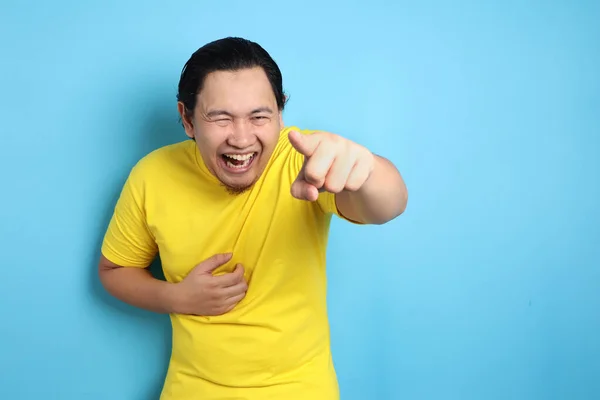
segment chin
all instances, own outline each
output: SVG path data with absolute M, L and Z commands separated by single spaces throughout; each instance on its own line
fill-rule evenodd
M 255 174 L 248 173 L 248 175 L 241 177 L 236 178 L 238 179 L 233 179 L 229 176 L 221 176 L 219 179 L 221 183 L 227 191 L 231 194 L 238 195 L 243 193 L 251 189 L 259 178 L 259 176 Z
M 222 182 L 223 186 L 228 193 L 232 195 L 240 195 L 246 192 L 252 188 L 253 184 L 253 183 L 249 185 L 243 185 L 236 186 L 228 184 Z
M 222 156 L 218 158 L 217 163 L 218 177 L 222 184 L 229 193 L 235 195 L 241 194 L 252 188 L 260 176 L 259 169 L 259 160 L 258 153 L 254 153 L 251 157 L 236 157 L 240 160 L 233 159 L 226 156 Z

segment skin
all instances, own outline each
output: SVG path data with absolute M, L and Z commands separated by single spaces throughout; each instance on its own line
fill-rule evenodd
M 194 139 L 208 168 L 231 193 L 238 193 L 247 190 L 258 180 L 275 148 L 283 125 L 282 115 L 268 79 L 262 68 L 257 67 L 238 71 L 220 71 L 209 74 L 206 78 L 193 115 L 188 115 L 182 102 L 178 103 L 178 110 L 181 116 L 187 136 Z M 222 160 L 223 154 L 250 154 L 256 154 L 248 170 L 242 172 L 232 171 L 225 166 Z
M 187 136 L 194 139 L 207 167 L 233 195 L 244 192 L 256 182 L 264 171 L 277 143 L 283 124 L 282 115 L 267 77 L 261 67 L 236 71 L 220 71 L 209 74 L 206 78 L 195 109 L 189 114 L 182 103 L 177 104 Z M 364 147 L 331 132 L 317 132 L 308 136 L 290 131 L 289 141 L 306 158 L 303 167 L 292 186 L 290 194 L 301 201 L 315 201 L 322 190 L 336 193 L 336 203 L 339 210 L 346 218 L 365 224 L 384 224 L 403 213 L 407 203 L 407 190 L 401 175 L 390 161 L 374 154 Z M 217 277 L 211 271 L 230 260 L 231 254 L 217 254 L 195 266 L 180 283 L 170 283 L 155 279 L 148 270 L 117 265 L 102 256 L 99 262 L 99 277 L 106 290 L 117 298 L 131 305 L 160 313 L 175 313 L 205 315 L 216 315 L 230 311 L 245 295 L 248 286 L 243 278 L 243 266 L 239 264 L 234 272 Z M 224 154 L 241 156 L 252 153 L 253 159 L 247 168 L 233 169 L 228 167 L 223 158 Z
M 290 132 L 289 139 L 292 144 L 305 158 L 303 167 L 291 188 L 292 195 L 300 200 L 315 201 L 320 191 L 327 191 L 336 194 L 336 204 L 341 214 L 354 221 L 365 224 L 383 224 L 403 213 L 407 205 L 408 193 L 403 179 L 398 171 L 390 161 L 372 153 L 363 146 L 346 139 L 338 135 L 327 132 L 317 132 L 308 136 L 295 132 Z

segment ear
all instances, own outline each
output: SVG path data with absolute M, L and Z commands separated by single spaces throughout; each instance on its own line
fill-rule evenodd
M 194 134 L 193 119 L 189 116 L 187 114 L 186 109 L 183 103 L 178 101 L 177 106 L 178 110 L 184 129 L 186 134 L 189 138 L 194 139 Z
M 283 115 L 283 110 L 279 110 L 279 123 L 282 130 L 284 126 Z M 284 103 L 282 104 L 286 105 L 289 99 L 289 97 L 288 95 L 284 93 Z

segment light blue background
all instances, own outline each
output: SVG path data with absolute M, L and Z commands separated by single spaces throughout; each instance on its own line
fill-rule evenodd
M 295 2 L 105 1 L 87 2 L 59 1 L 4 1 L 0 7 L 0 172 L 1 176 L 0 217 L 1 274 L 0 289 L 0 399 L 141 400 L 158 398 L 170 349 L 169 319 L 128 307 L 108 297 L 98 283 L 95 270 L 100 242 L 118 193 L 130 167 L 151 149 L 185 139 L 177 119 L 175 97 L 180 69 L 193 51 L 209 40 L 238 34 L 262 43 L 281 66 L 289 99 L 286 123 L 341 133 L 392 159 L 403 173 L 411 193 L 406 215 L 384 227 L 356 227 L 336 221 L 332 229 L 329 264 L 332 340 L 343 400 L 432 399 L 488 400 L 497 399 L 600 399 L 600 7 L 597 2 L 488 2 L 466 1 L 384 2 L 299 1 Z

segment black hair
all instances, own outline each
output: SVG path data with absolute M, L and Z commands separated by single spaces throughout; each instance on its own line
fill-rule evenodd
M 237 37 L 227 37 L 206 44 L 193 53 L 189 60 L 185 64 L 181 73 L 178 89 L 177 100 L 184 104 L 186 115 L 192 116 L 197 102 L 197 94 L 201 91 L 205 78 L 209 73 L 217 71 L 234 71 L 247 68 L 260 67 L 264 70 L 273 90 L 279 110 L 284 110 L 286 97 L 283 91 L 281 71 L 276 63 L 266 50 L 256 43 L 249 40 Z

